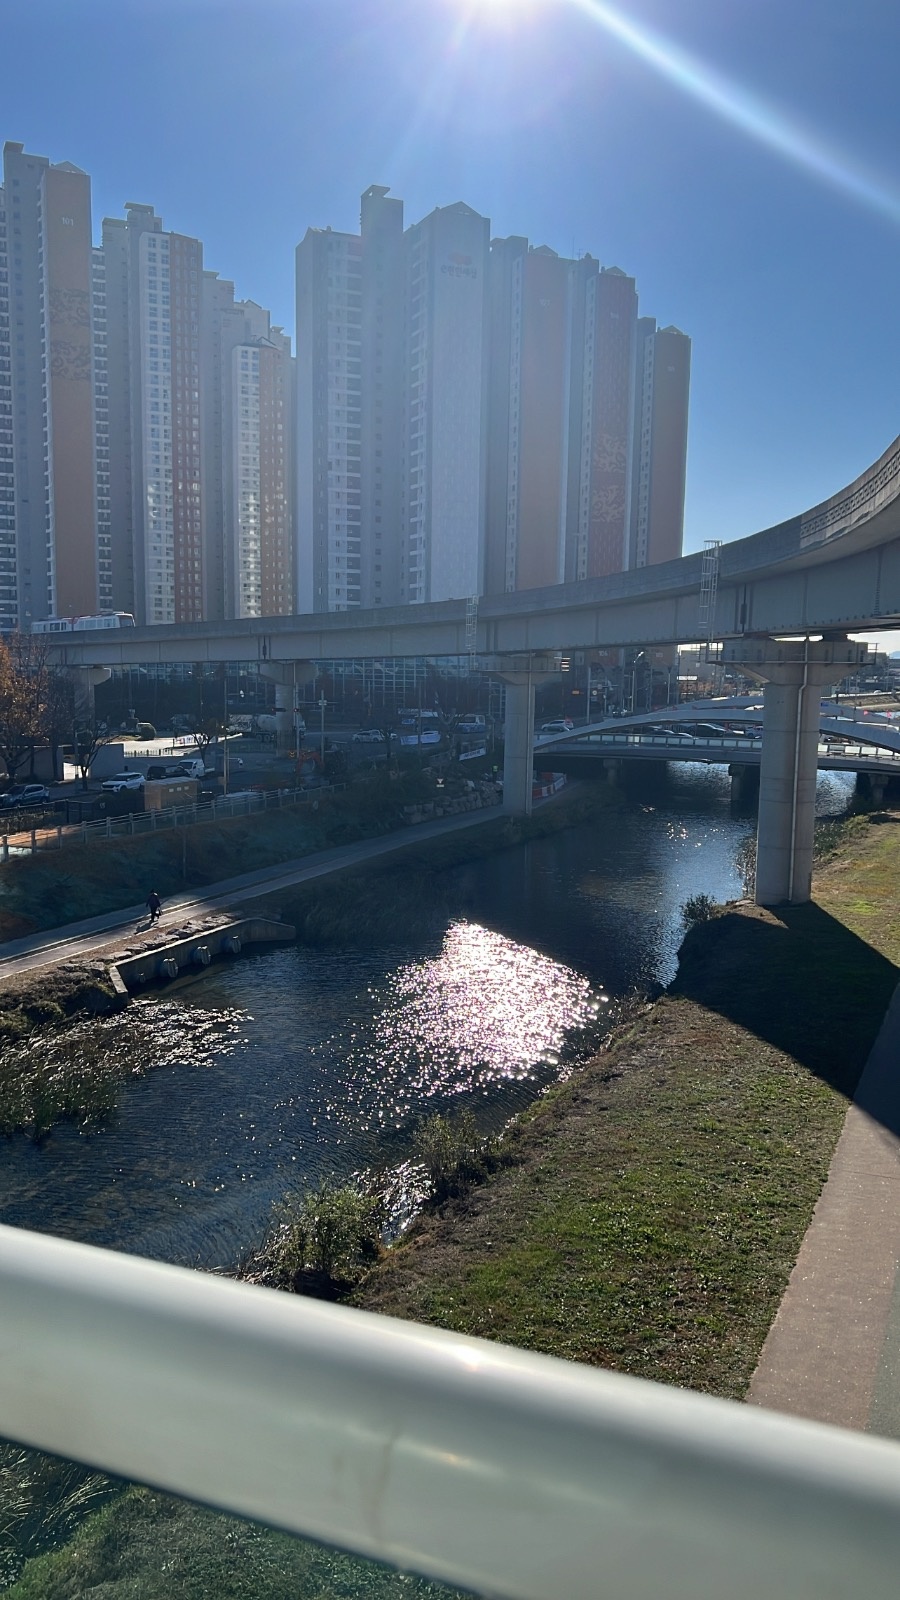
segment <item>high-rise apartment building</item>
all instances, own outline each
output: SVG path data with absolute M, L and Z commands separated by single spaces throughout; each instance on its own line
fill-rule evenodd
M 0 632 L 13 630 L 19 623 L 19 596 L 13 407 L 12 336 L 6 189 L 0 186 Z
M 345 610 L 362 604 L 361 527 L 361 339 L 362 249 L 360 236 L 310 228 L 296 251 L 297 449 L 296 604 L 300 612 Z
M 638 567 L 675 559 L 681 555 L 685 490 L 691 350 L 691 340 L 674 326 L 658 330 L 654 318 L 641 318 L 637 323 L 629 566 Z
M 486 479 L 489 221 L 464 203 L 439 208 L 406 232 L 406 307 L 403 435 L 401 440 L 405 503 L 402 508 L 399 599 L 415 602 L 479 595 L 483 590 Z
M 445 598 L 481 591 L 484 557 L 488 222 L 463 204 L 441 208 L 404 233 L 402 204 L 375 185 L 362 196 L 360 236 L 310 229 L 297 250 L 297 602 L 300 610 L 324 610 Z
M 372 186 L 361 196 L 360 455 L 361 522 L 360 526 L 361 596 L 363 605 L 397 604 L 400 594 L 401 523 L 404 487 L 401 460 L 404 360 L 404 256 L 403 203 L 382 186 Z
M 564 580 L 571 349 L 570 328 L 573 265 L 545 247 L 530 249 L 526 239 L 515 237 L 490 243 L 490 368 L 489 377 L 486 593 L 498 593 L 553 584 Z
M 234 518 L 229 540 L 233 595 L 233 616 L 267 616 L 288 614 L 292 611 L 291 471 L 291 359 L 289 342 L 280 330 L 272 330 L 271 335 L 242 343 L 232 350 L 232 449 L 231 454 Z
M 610 574 L 681 549 L 690 340 L 639 316 L 634 279 L 588 256 L 569 261 L 518 236 L 489 242 L 489 222 L 463 203 L 439 208 L 404 232 L 402 203 L 374 185 L 362 197 L 360 235 L 310 229 L 297 251 L 297 609 L 331 610 L 506 592 Z
M 129 548 L 135 612 L 146 623 L 197 621 L 204 615 L 200 366 L 200 331 L 202 288 L 202 245 L 195 239 L 166 231 L 150 206 L 127 204 L 125 220 L 106 219 L 102 228 L 105 265 L 110 456 L 111 516 L 116 529 L 111 542 L 127 571 Z
M 271 324 L 269 312 L 252 301 L 235 301 L 233 285 L 208 271 L 204 275 L 201 341 L 205 614 L 208 618 L 289 614 L 293 608 L 293 484 L 292 469 L 293 362 L 289 338 Z
M 634 363 L 637 298 L 634 280 L 615 267 L 599 269 L 584 277 L 584 340 L 579 352 L 581 391 L 579 455 L 580 467 L 576 545 L 569 558 L 574 578 L 600 577 L 626 569 L 628 562 Z
M 3 614 L 25 627 L 47 615 L 94 612 L 98 604 L 98 561 L 95 522 L 91 211 L 89 176 L 70 163 L 51 164 L 46 158 L 29 154 L 21 144 L 6 143 L 0 208 L 5 214 L 6 281 L 0 288 L 0 317 L 9 321 L 0 331 L 0 403 L 8 407 L 0 460 L 9 470 L 2 472 L 2 542 Z

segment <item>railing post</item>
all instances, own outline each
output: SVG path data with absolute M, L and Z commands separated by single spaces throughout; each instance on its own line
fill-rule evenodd
M 112 835 L 112 819 L 109 815 L 106 819 L 106 823 L 105 836 L 109 839 Z
M 57 825 L 56 831 L 57 833 L 57 841 L 58 849 L 62 851 L 63 845 L 63 841 L 62 837 L 63 831 L 61 825 Z
M 2 840 L 2 860 L 5 862 L 9 860 L 9 834 L 4 832 Z

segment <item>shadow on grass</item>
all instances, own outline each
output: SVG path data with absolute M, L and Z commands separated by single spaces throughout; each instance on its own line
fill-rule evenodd
M 766 913 L 727 913 L 691 930 L 684 941 L 672 991 L 715 1011 L 788 1055 L 851 1100 L 900 976 L 899 968 L 814 903 Z M 893 1132 L 900 1133 L 900 1082 L 867 1110 Z

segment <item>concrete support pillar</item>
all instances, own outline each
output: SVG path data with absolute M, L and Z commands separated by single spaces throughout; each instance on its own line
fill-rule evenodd
M 820 686 L 829 680 L 796 664 L 779 672 L 778 681 L 767 682 L 764 690 L 763 745 L 761 754 L 756 897 L 757 904 L 804 903 L 810 899 L 814 833 Z
M 275 745 L 277 754 L 286 755 L 292 747 L 292 729 L 294 710 L 294 698 L 292 686 L 276 682 L 275 689 Z
M 758 766 L 741 763 L 732 763 L 729 767 L 729 775 L 731 779 L 731 798 L 734 805 L 749 806 L 758 802 L 760 771 Z
M 95 719 L 95 690 L 98 685 L 109 680 L 111 676 L 111 669 L 100 667 L 78 667 L 69 669 L 74 685 L 74 707 L 76 720 L 94 725 Z
M 816 641 L 749 640 L 726 644 L 723 655 L 765 682 L 760 784 L 755 903 L 766 906 L 805 903 L 810 899 L 815 818 L 815 800 L 821 688 L 846 674 L 865 654 L 865 646 L 852 645 L 844 639 Z
M 504 772 L 503 809 L 518 816 L 529 816 L 532 810 L 533 794 L 534 734 L 534 712 L 535 708 L 534 685 L 530 671 L 503 675 L 506 686 L 506 704 L 504 728 Z
M 305 661 L 291 662 L 268 662 L 259 665 L 259 675 L 275 683 L 275 745 L 277 754 L 286 755 L 296 747 L 295 720 L 298 707 L 298 689 L 315 678 L 315 669 L 313 663 Z

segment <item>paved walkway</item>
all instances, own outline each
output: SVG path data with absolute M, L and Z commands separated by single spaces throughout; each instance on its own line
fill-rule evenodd
M 900 989 L 898 985 L 846 1118 L 825 1184 L 747 1395 L 751 1404 L 900 1439 Z
M 495 820 L 506 814 L 497 806 L 401 828 L 383 836 L 323 851 L 286 863 L 234 877 L 202 889 L 166 899 L 160 923 L 153 929 L 156 937 L 174 922 L 213 911 L 228 912 L 231 907 L 344 869 L 376 860 L 430 839 Z M 86 959 L 107 949 L 112 939 L 135 935 L 135 924 L 146 920 L 145 905 L 136 905 L 0 944 L 0 980 L 67 960 Z

